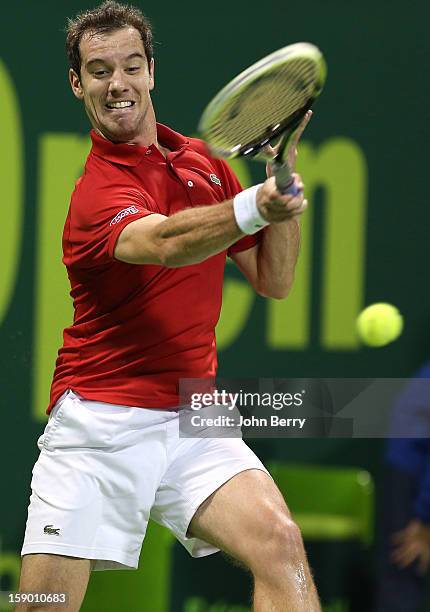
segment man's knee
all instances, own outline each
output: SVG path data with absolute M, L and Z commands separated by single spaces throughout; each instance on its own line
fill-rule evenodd
M 40 553 L 24 555 L 22 560 L 21 575 L 19 588 L 20 592 L 47 593 L 63 593 L 68 604 L 57 607 L 63 612 L 79 610 L 81 604 L 86 591 L 93 562 L 87 559 Z M 35 611 L 49 610 L 52 612 L 58 608 L 51 603 L 49 607 L 31 605 L 28 610 Z M 19 610 L 27 610 L 20 607 Z
M 292 519 L 288 512 L 283 510 L 273 510 L 270 514 L 269 520 L 262 529 L 261 536 L 255 550 L 255 554 L 250 562 L 252 564 L 250 567 L 254 574 L 269 574 L 271 577 L 278 573 L 283 573 L 290 567 L 300 561 L 303 561 L 304 555 L 304 551 L 303 542 L 299 527 Z

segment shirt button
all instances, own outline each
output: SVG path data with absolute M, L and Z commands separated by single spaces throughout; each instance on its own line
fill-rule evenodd
M 151 149 L 149 149 L 146 151 L 146 155 L 150 155 L 151 153 Z
M 194 185 L 193 181 L 189 180 L 187 183 L 189 187 L 193 187 Z

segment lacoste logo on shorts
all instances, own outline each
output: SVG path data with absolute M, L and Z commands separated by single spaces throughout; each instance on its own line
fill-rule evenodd
M 59 536 L 60 534 L 60 528 L 54 528 L 53 525 L 46 525 L 44 528 L 44 533 L 47 534 L 51 535 L 55 535 Z
M 139 210 L 133 205 L 129 207 L 122 210 L 111 220 L 110 225 L 111 226 L 115 225 L 125 217 L 129 215 L 135 214 L 139 212 Z
M 220 186 L 221 186 L 221 182 L 219 178 L 214 174 L 212 174 L 214 173 L 210 174 L 210 180 L 214 183 Z

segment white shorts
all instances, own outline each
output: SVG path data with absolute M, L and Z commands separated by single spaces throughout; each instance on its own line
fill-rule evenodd
M 94 570 L 137 568 L 141 548 L 149 518 L 168 528 L 194 557 L 204 556 L 219 550 L 203 540 L 187 537 L 188 525 L 201 503 L 224 483 L 240 472 L 253 468 L 267 471 L 261 462 L 241 438 L 179 438 L 178 412 L 137 408 L 84 400 L 69 390 L 54 407 L 44 432 L 37 442 L 41 452 L 33 470 L 32 489 L 22 555 L 34 553 L 49 553 L 96 560 Z

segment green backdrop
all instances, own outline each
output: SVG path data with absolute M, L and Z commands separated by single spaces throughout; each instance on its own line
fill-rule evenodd
M 324 51 L 329 69 L 327 85 L 301 146 L 299 164 L 311 202 L 303 226 L 303 244 L 296 284 L 289 299 L 281 302 L 256 298 L 237 270 L 227 267 L 222 318 L 218 331 L 221 374 L 230 377 L 278 376 L 387 377 L 409 376 L 428 355 L 430 293 L 427 286 L 428 229 L 430 225 L 427 188 L 428 98 L 429 89 L 425 61 L 429 48 L 427 29 L 430 9 L 426 2 L 369 1 L 349 3 L 338 0 L 309 0 L 305 3 L 228 1 L 210 3 L 192 0 L 185 2 L 138 2 L 155 24 L 156 87 L 154 99 L 158 119 L 187 134 L 193 133 L 201 111 L 212 94 L 240 70 L 264 54 L 286 44 L 302 40 L 312 41 Z M 24 1 L 4 5 L 0 20 L 0 166 L 2 237 L 0 244 L 0 359 L 1 443 L 0 572 L 12 572 L 23 534 L 32 465 L 37 456 L 36 439 L 42 430 L 52 369 L 63 326 L 71 320 L 66 277 L 61 264 L 61 231 L 73 183 L 81 171 L 88 146 L 88 125 L 85 113 L 68 88 L 63 30 L 66 18 L 91 5 L 82 2 Z M 260 441 L 254 446 L 265 459 L 282 458 L 303 462 L 359 465 L 371 470 L 378 484 L 381 442 L 356 440 Z M 405 316 L 405 331 L 400 340 L 386 348 L 375 350 L 359 347 L 354 330 L 354 319 L 364 305 L 377 301 L 396 303 Z M 244 185 L 263 178 L 263 167 L 250 163 L 235 166 Z

